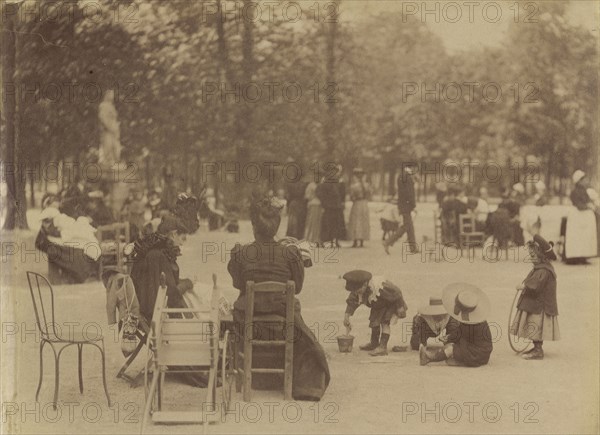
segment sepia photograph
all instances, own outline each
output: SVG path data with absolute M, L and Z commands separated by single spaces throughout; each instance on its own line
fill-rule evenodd
M 29 434 L 600 434 L 600 0 L 0 0 L 0 325 L 0 434 Z

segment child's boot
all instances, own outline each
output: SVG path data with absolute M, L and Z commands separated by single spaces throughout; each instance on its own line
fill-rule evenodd
M 534 342 L 534 348 L 529 352 L 522 355 L 523 360 L 524 359 L 531 360 L 542 360 L 544 357 L 544 355 L 542 347 L 542 342 Z
M 428 351 L 426 347 L 421 344 L 419 349 L 420 365 L 422 366 L 426 365 L 430 362 L 437 362 L 446 360 L 447 356 L 444 349 L 439 349 L 435 351 Z
M 369 353 L 372 356 L 384 356 L 388 354 L 387 348 L 387 344 L 389 339 L 389 334 L 385 333 L 381 333 L 381 341 L 379 346 Z
M 371 351 L 375 349 L 379 346 L 380 342 L 380 337 L 381 329 L 378 327 L 374 328 L 370 328 L 372 329 L 371 335 L 371 339 L 370 343 L 363 345 L 359 346 L 359 350 Z

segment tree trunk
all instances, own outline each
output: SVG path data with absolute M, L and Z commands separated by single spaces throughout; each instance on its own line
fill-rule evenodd
M 236 151 L 238 163 L 242 169 L 248 163 L 253 136 L 251 127 L 252 125 L 252 107 L 242 97 L 241 104 L 241 115 L 237 124 L 237 141 L 238 146 Z M 243 22 L 244 27 L 242 44 L 243 62 L 242 68 L 243 76 L 240 85 L 243 90 L 252 81 L 255 70 L 254 47 L 254 22 L 246 18 Z M 252 0 L 243 0 L 244 6 L 244 11 L 251 4 Z
M 335 48 L 337 36 L 337 22 L 338 18 L 337 13 L 339 6 L 339 0 L 334 0 L 335 10 L 334 15 L 331 20 L 327 25 L 328 29 L 326 37 L 327 44 L 326 49 L 326 59 L 327 81 L 324 86 L 336 83 L 336 73 L 335 69 L 336 63 Z M 330 159 L 335 155 L 337 134 L 337 112 L 336 103 L 328 98 L 327 105 L 327 121 L 324 132 L 326 147 L 325 159 Z
M 35 208 L 35 177 L 34 168 L 29 168 L 31 169 L 29 173 L 30 193 L 30 206 L 31 208 Z
M 16 68 L 16 50 L 17 42 L 15 30 L 15 18 L 18 14 L 7 11 L 2 36 L 2 80 L 4 89 L 12 86 L 12 92 L 3 92 L 3 109 L 5 117 L 5 132 L 3 139 L 2 148 L 6 149 L 5 162 L 5 173 L 7 188 L 7 213 L 4 225 L 4 230 L 23 229 L 28 229 L 26 214 L 27 208 L 25 190 L 26 180 L 19 169 L 18 128 L 18 112 L 16 94 L 15 72 Z M 18 9 L 17 4 L 9 5 L 3 2 L 3 9 L 11 7 Z

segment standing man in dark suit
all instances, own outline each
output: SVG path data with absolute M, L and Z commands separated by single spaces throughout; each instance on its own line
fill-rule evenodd
M 410 253 L 418 253 L 419 251 L 416 240 L 411 213 L 416 207 L 414 184 L 413 176 L 415 168 L 406 166 L 399 176 L 397 181 L 398 191 L 398 208 L 403 220 L 402 224 L 388 239 L 383 241 L 384 250 L 389 256 L 389 247 L 391 246 L 406 233 L 409 246 Z

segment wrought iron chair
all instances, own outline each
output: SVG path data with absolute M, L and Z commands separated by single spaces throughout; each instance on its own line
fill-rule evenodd
M 40 373 L 36 396 L 37 402 L 43 379 L 43 350 L 45 345 L 49 344 L 53 351 L 55 359 L 55 382 L 53 406 L 56 410 L 59 386 L 59 367 L 60 357 L 63 350 L 72 345 L 77 345 L 78 351 L 78 373 L 80 393 L 83 393 L 83 381 L 82 362 L 83 346 L 87 344 L 96 347 L 101 353 L 103 385 L 109 408 L 111 404 L 106 381 L 105 366 L 104 340 L 102 335 L 90 338 L 86 337 L 83 333 L 68 333 L 69 337 L 64 337 L 61 330 L 57 331 L 57 324 L 55 320 L 54 299 L 54 293 L 51 285 L 45 277 L 35 272 L 26 271 L 36 318 L 37 327 L 41 334 L 40 347 Z

